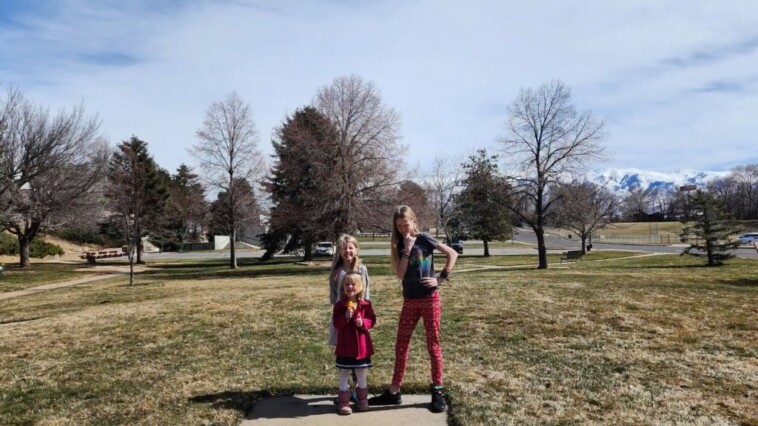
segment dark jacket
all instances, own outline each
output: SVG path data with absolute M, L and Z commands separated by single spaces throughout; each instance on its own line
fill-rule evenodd
M 376 318 L 371 303 L 365 300 L 359 300 L 352 319 L 348 320 L 346 316 L 347 306 L 347 300 L 340 300 L 334 305 L 332 322 L 338 333 L 335 355 L 360 359 L 367 358 L 373 354 L 373 347 L 370 335 L 368 330 L 374 326 L 376 322 Z M 363 327 L 359 328 L 355 325 L 355 320 L 359 315 L 363 321 Z

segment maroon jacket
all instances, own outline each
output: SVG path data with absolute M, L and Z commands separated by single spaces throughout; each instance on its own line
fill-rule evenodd
M 333 324 L 338 332 L 338 336 L 335 355 L 360 359 L 367 358 L 373 354 L 373 347 L 370 335 L 368 330 L 374 326 L 376 322 L 376 318 L 371 303 L 365 300 L 359 300 L 353 316 L 349 321 L 346 316 L 347 306 L 347 300 L 342 299 L 333 306 Z M 359 315 L 363 321 L 363 327 L 359 328 L 355 325 L 355 319 Z

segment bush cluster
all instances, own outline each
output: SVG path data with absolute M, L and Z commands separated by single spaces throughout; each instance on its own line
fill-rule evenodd
M 7 255 L 9 256 L 18 255 L 19 248 L 17 239 L 13 236 L 4 232 L 0 233 L 0 255 Z
M 36 239 L 31 242 L 30 248 L 30 257 L 37 258 L 43 258 L 47 256 L 53 256 L 57 255 L 61 256 L 65 254 L 64 250 L 58 245 L 41 240 Z
M 64 250 L 59 246 L 39 239 L 32 240 L 30 247 L 30 257 L 35 258 L 43 258 L 47 256 L 61 255 L 65 254 Z M 18 240 L 13 236 L 3 232 L 0 236 L 0 255 L 17 256 L 19 255 L 19 247 Z

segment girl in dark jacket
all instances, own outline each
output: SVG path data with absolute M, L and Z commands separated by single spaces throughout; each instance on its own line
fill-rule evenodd
M 350 393 L 348 381 L 351 371 L 355 371 L 357 378 L 356 392 L 358 401 L 358 410 L 363 411 L 368 410 L 367 368 L 372 367 L 371 356 L 373 352 L 373 347 L 369 331 L 376 323 L 376 318 L 370 302 L 364 299 L 364 293 L 365 285 L 361 274 L 354 271 L 344 275 L 340 285 L 342 297 L 333 307 L 333 325 L 337 331 L 336 360 L 336 365 L 340 373 L 338 400 L 338 413 L 342 415 L 351 414 L 350 401 Z

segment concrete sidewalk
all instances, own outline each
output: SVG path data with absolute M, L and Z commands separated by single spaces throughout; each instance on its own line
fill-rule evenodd
M 337 408 L 334 404 L 335 395 L 308 395 L 280 396 L 262 399 L 255 404 L 245 420 L 241 424 L 242 426 L 273 425 L 359 425 L 363 426 L 380 425 L 386 426 L 391 425 L 447 425 L 447 413 L 434 413 L 429 409 L 431 400 L 430 395 L 410 395 L 402 394 L 403 405 L 376 406 L 365 412 L 356 411 L 355 404 L 351 405 L 354 414 L 343 416 L 337 415 Z

